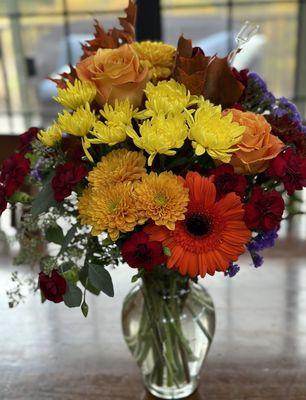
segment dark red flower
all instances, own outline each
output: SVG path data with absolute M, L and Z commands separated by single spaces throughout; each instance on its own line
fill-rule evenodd
M 302 190 L 306 185 L 306 158 L 303 158 L 296 154 L 292 148 L 288 148 L 283 152 L 278 155 L 275 159 L 271 160 L 269 169 L 267 171 L 270 176 L 280 178 L 283 183 L 285 188 L 290 196 L 294 194 L 295 190 Z
M 30 164 L 29 160 L 25 158 L 23 154 L 16 153 L 11 156 L 3 162 L 1 171 L 0 176 L 0 182 L 2 182 L 6 192 L 6 196 L 9 197 L 15 193 L 22 185 L 26 176 L 30 170 Z
M 165 263 L 166 259 L 161 242 L 153 241 L 149 241 L 149 237 L 146 233 L 142 232 L 137 232 L 132 235 L 122 246 L 121 251 L 123 259 L 130 267 L 135 268 L 143 268 L 150 272 L 154 267 Z
M 241 104 L 240 103 L 236 103 L 230 108 L 232 108 L 242 111 L 246 111 L 245 107 Z
M 243 197 L 245 193 L 247 185 L 247 181 L 245 177 L 234 173 L 234 169 L 232 165 L 226 164 L 222 164 L 211 173 L 215 176 L 214 181 L 217 191 L 217 200 L 223 197 L 228 193 L 233 192 L 237 194 L 238 196 Z
M 248 75 L 249 71 L 248 69 L 244 69 L 239 71 L 235 68 L 232 69 L 233 74 L 237 80 L 241 82 L 245 87 L 247 87 L 248 81 Z
M 61 146 L 66 155 L 68 161 L 77 162 L 77 163 L 81 162 L 82 158 L 84 155 L 84 151 L 82 146 L 80 140 L 76 137 L 70 135 L 68 136 L 63 138 L 62 143 L 61 141 Z
M 63 295 L 65 294 L 67 285 L 65 280 L 57 271 L 53 270 L 51 276 L 48 275 L 43 272 L 39 272 L 39 286 L 43 294 L 46 299 L 55 303 L 63 302 Z
M 87 175 L 87 171 L 86 167 L 82 164 L 74 164 L 69 162 L 64 164 L 57 167 L 55 176 L 52 180 L 52 185 L 55 201 L 59 202 L 63 201 L 66 197 L 70 196 L 74 187 Z
M 37 136 L 37 135 L 40 129 L 36 127 L 31 127 L 25 132 L 19 136 L 19 140 L 20 144 L 18 148 L 18 151 L 23 154 L 24 154 L 30 151 L 31 149 L 31 142 L 38 137 Z
M 261 187 L 257 186 L 253 189 L 252 195 L 249 201 L 245 206 L 245 222 L 247 226 L 250 230 L 257 230 L 268 231 L 279 228 L 280 223 L 285 206 L 284 201 L 282 197 L 278 192 L 274 191 L 264 191 Z
M 306 137 L 305 133 L 301 129 L 301 127 L 298 122 L 290 119 L 288 115 L 285 115 L 281 117 L 277 117 L 269 115 L 265 117 L 270 124 L 272 128 L 272 133 L 277 136 L 286 144 L 295 147 L 297 154 L 301 156 L 306 158 Z
M 5 188 L 2 186 L 0 186 L 0 216 L 7 207 L 7 200 Z

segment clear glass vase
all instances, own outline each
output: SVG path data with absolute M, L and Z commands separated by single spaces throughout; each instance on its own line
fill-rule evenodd
M 151 394 L 164 399 L 178 399 L 186 397 L 193 393 L 198 386 L 200 370 L 211 344 L 215 329 L 215 312 L 212 299 L 206 290 L 200 285 L 171 271 L 158 278 L 154 275 L 147 273 L 142 277 L 142 282 L 134 287 L 127 296 L 123 304 L 122 317 L 122 323 L 124 338 L 141 371 L 145 385 Z

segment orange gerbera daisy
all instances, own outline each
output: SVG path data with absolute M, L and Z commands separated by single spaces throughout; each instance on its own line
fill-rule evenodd
M 175 229 L 171 231 L 164 227 L 153 225 L 145 226 L 145 232 L 150 235 L 150 240 L 162 242 L 164 246 L 170 249 L 171 255 L 168 259 L 167 264 L 168 268 L 177 268 L 181 274 L 193 277 L 200 275 L 204 277 L 206 273 L 214 275 L 215 271 L 226 271 L 231 261 L 235 261 L 245 250 L 244 246 L 251 237 L 251 233 L 246 227 L 244 221 L 244 210 L 240 198 L 234 193 L 229 193 L 216 203 L 216 190 L 212 177 L 206 178 L 201 176 L 196 172 L 189 172 L 186 177 L 185 183 L 189 190 L 189 202 L 185 220 L 176 222 Z

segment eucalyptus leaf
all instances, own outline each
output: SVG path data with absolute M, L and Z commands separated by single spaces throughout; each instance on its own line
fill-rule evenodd
M 50 207 L 54 207 L 58 204 L 54 198 L 53 188 L 52 190 L 51 182 L 56 172 L 52 171 L 48 176 L 44 183 L 42 188 L 41 190 L 35 198 L 32 204 L 31 213 L 34 217 L 36 217 L 43 213 L 48 211 Z
M 80 270 L 79 275 L 79 279 L 82 284 L 86 290 L 87 290 L 91 293 L 97 296 L 99 295 L 101 291 L 95 287 L 89 282 L 88 275 L 88 266 L 86 265 Z
M 64 235 L 62 230 L 57 224 L 56 226 L 52 226 L 47 229 L 45 233 L 46 240 L 49 242 L 51 242 L 60 245 L 63 243 L 64 239 Z
M 78 307 L 81 305 L 82 299 L 82 293 L 81 289 L 74 284 L 68 281 L 67 282 L 67 287 L 66 292 L 63 297 L 65 305 L 71 308 L 74 307 Z
M 62 245 L 61 249 L 58 255 L 58 256 L 64 253 L 66 250 L 68 246 L 74 237 L 77 231 L 77 224 L 74 224 L 67 233 L 65 237 L 63 238 Z
M 91 284 L 98 289 L 110 297 L 114 297 L 114 292 L 112 280 L 110 273 L 101 265 L 93 264 L 89 264 L 88 267 L 88 277 Z

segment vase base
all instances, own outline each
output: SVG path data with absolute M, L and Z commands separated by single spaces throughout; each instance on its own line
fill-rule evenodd
M 150 385 L 147 389 L 151 394 L 161 399 L 170 399 L 174 400 L 183 399 L 193 394 L 197 388 L 198 386 L 198 381 L 196 380 L 179 388 L 175 387 L 168 388 L 170 387 L 162 387 L 154 385 Z

